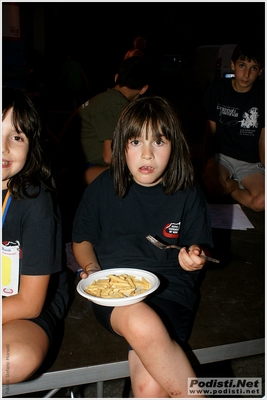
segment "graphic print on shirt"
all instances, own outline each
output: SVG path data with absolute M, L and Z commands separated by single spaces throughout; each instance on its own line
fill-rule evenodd
M 177 223 L 178 222 L 174 222 L 172 223 L 168 223 L 163 229 L 163 234 L 165 237 L 172 238 L 178 238 L 179 234 L 179 233 L 181 222 Z
M 241 135 L 254 136 L 255 131 L 258 127 L 259 111 L 257 107 L 253 107 L 243 113 L 241 120 L 237 119 L 234 120 L 230 118 L 239 118 L 239 109 L 235 107 L 231 107 L 225 106 L 218 104 L 216 108 L 221 111 L 219 111 L 219 122 L 223 125 L 233 126 L 239 124 L 240 124 L 240 129 L 239 134 Z
M 248 129 L 252 127 L 253 128 L 257 128 L 258 126 L 258 121 L 259 115 L 258 108 L 254 107 L 252 107 L 247 114 L 247 112 L 244 112 L 243 117 L 244 118 L 240 121 L 241 123 L 241 128 L 245 128 Z

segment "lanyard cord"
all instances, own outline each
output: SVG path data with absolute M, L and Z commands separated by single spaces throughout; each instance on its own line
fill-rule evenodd
M 5 197 L 2 207 L 2 228 L 4 224 L 4 223 L 7 213 L 11 200 L 11 198 L 9 190 L 8 190 L 5 196 Z

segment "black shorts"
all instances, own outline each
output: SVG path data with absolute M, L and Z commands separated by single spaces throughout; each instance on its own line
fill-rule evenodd
M 50 346 L 47 354 L 45 358 L 43 363 L 38 370 L 38 373 L 42 373 L 46 371 L 54 362 L 56 358 L 62 342 L 64 330 L 64 320 L 61 320 L 55 316 L 47 310 L 45 310 L 36 318 L 29 320 L 35 323 L 43 329 L 46 333 L 48 337 L 50 342 Z
M 57 320 L 48 310 L 44 310 L 37 318 L 31 319 L 29 320 L 35 323 L 43 329 L 46 333 L 49 339 L 50 343 L 50 345 L 52 345 L 54 341 L 57 334 L 57 327 L 59 322 Z
M 188 308 L 176 302 L 169 300 L 156 296 L 150 296 L 144 300 L 151 308 L 155 310 L 162 320 L 172 339 L 173 339 L 184 348 L 191 332 L 192 325 L 193 319 L 193 312 Z M 110 320 L 112 309 L 113 311 L 114 307 L 108 307 L 102 306 L 92 303 L 92 308 L 95 316 L 102 326 L 115 335 L 118 336 L 114 331 L 111 326 Z

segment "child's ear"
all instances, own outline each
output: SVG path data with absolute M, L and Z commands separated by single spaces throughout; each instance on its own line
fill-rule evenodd
M 115 74 L 114 80 L 115 84 L 118 78 L 118 74 L 119 73 Z
M 231 69 L 234 70 L 235 70 L 235 64 L 232 60 L 231 62 Z
M 264 68 L 262 68 L 259 73 L 258 76 L 260 76 L 263 71 Z
M 140 91 L 139 93 L 140 95 L 144 94 L 147 90 L 149 85 L 145 85 Z

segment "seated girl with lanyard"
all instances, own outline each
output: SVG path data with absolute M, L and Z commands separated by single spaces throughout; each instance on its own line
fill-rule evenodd
M 26 380 L 44 364 L 59 345 L 63 330 L 63 322 L 67 312 L 69 299 L 66 271 L 62 267 L 62 254 L 61 219 L 56 199 L 56 192 L 53 178 L 42 147 L 41 126 L 40 120 L 34 105 L 24 92 L 11 88 L 4 88 L 2 94 L 2 236 L 2 382 L 6 385 Z

